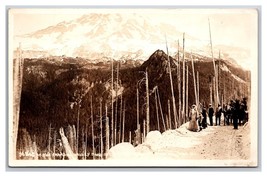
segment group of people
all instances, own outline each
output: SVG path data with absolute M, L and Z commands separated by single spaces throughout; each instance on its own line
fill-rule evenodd
M 224 121 L 224 125 L 233 125 L 234 129 L 238 129 L 238 125 L 241 125 L 248 121 L 248 117 L 247 100 L 248 99 L 244 98 L 241 101 L 237 99 L 233 100 L 229 100 L 231 101 L 226 105 L 221 106 L 219 103 L 218 106 L 214 111 L 214 109 L 210 103 L 207 111 L 206 106 L 201 104 L 197 107 L 194 103 L 192 106 L 190 110 L 189 116 L 189 120 L 190 120 L 188 129 L 192 131 L 199 131 L 206 128 L 208 126 L 207 117 L 209 118 L 209 126 L 213 126 L 214 124 L 215 123 L 215 126 L 220 126 L 222 117 Z M 214 121 L 213 123 L 214 118 L 215 116 L 215 122 Z

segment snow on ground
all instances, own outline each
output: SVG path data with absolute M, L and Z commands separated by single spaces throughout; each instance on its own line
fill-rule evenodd
M 118 144 L 110 149 L 106 160 L 127 160 L 127 162 L 134 160 L 138 160 L 140 162 L 149 161 L 148 165 L 158 162 L 163 163 L 173 162 L 173 164 L 184 166 L 185 164 L 188 165 L 198 166 L 202 165 L 225 166 L 254 166 L 258 163 L 255 160 L 256 154 L 251 154 L 252 150 L 251 149 L 250 128 L 249 123 L 243 126 L 239 126 L 239 130 L 234 130 L 232 126 L 224 126 L 222 120 L 220 126 L 209 126 L 199 132 L 192 132 L 186 129 L 189 124 L 188 122 L 184 124 L 177 129 L 172 130 L 168 130 L 162 133 L 158 131 L 152 131 L 148 133 L 143 143 L 135 147 L 127 142 Z M 162 160 L 168 160 L 163 162 Z
M 168 158 L 173 159 L 173 155 L 167 154 L 162 153 L 163 150 L 167 148 L 188 148 L 196 146 L 201 143 L 200 138 L 198 137 L 204 136 L 208 134 L 212 131 L 213 127 L 208 128 L 210 129 L 205 129 L 199 132 L 192 132 L 187 129 L 189 121 L 181 126 L 177 129 L 173 130 L 168 130 L 162 133 L 162 134 L 158 131 L 150 131 L 147 135 L 145 141 L 141 144 L 135 147 L 127 142 L 122 143 L 118 144 L 110 149 L 108 155 L 108 159 L 138 159 L 143 158 L 160 159 L 164 158 L 164 159 Z

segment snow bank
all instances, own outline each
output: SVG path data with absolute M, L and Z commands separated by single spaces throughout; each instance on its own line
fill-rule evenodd
M 187 122 L 179 127 L 178 129 L 172 130 L 168 130 L 162 133 L 162 134 L 158 131 L 150 131 L 147 135 L 144 142 L 135 147 L 129 143 L 121 143 L 116 145 L 110 149 L 107 158 L 108 160 L 112 159 L 121 160 L 147 160 L 156 159 L 160 160 L 165 159 L 177 159 L 177 148 L 182 148 L 186 149 L 192 147 L 194 147 L 201 143 L 200 140 L 201 140 L 200 136 L 206 136 L 212 131 L 213 127 L 209 127 L 199 132 L 193 132 L 188 130 L 189 122 Z
M 155 151 L 161 148 L 162 148 L 162 136 L 160 132 L 158 131 L 150 131 L 147 135 L 143 144 L 147 146 L 153 151 Z
M 136 156 L 135 148 L 129 143 L 123 142 L 125 143 L 121 143 L 114 146 L 109 150 L 107 157 L 107 159 L 118 159 L 122 160 L 131 159 Z

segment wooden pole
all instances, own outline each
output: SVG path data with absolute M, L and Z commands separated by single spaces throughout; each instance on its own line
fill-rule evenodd
M 170 61 L 168 49 L 167 40 L 165 35 L 166 46 L 167 54 L 168 61 L 169 75 L 170 79 L 171 91 L 172 96 L 173 112 L 175 126 L 175 130 L 177 127 L 177 118 L 176 107 L 174 93 L 173 87 L 172 74 Z

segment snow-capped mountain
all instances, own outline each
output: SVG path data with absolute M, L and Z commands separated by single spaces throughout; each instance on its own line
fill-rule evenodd
M 146 53 L 149 54 L 157 48 L 163 46 L 165 32 L 168 36 L 180 34 L 173 26 L 161 23 L 154 25 L 149 22 L 149 19 L 143 17 L 136 14 L 91 14 L 89 15 L 85 15 L 75 20 L 61 22 L 54 26 L 50 26 L 44 29 L 39 30 L 32 33 L 19 36 L 15 36 L 15 44 L 21 41 L 23 50 L 47 51 L 51 55 L 63 55 L 75 57 L 78 56 L 92 59 L 103 58 L 108 56 L 116 59 L 125 58 L 142 58 Z
M 47 56 L 58 56 L 81 57 L 93 60 L 104 60 L 110 57 L 118 60 L 137 59 L 145 59 L 154 51 L 158 49 L 166 50 L 165 35 L 168 42 L 169 50 L 169 54 L 173 56 L 177 53 L 177 42 L 180 38 L 180 46 L 182 46 L 182 40 L 183 32 L 180 32 L 175 26 L 163 21 L 158 21 L 142 15 L 132 13 L 116 14 L 112 13 L 106 14 L 91 13 L 70 21 L 64 21 L 55 25 L 27 34 L 18 36 L 14 36 L 14 47 L 17 47 L 20 42 L 24 53 L 24 57 L 30 57 L 28 58 Z M 201 55 L 209 57 L 211 55 L 209 42 L 204 42 L 186 33 L 186 49 L 188 52 L 192 51 Z M 221 55 L 228 59 L 232 57 L 225 49 Z M 235 50 L 230 47 L 224 47 L 225 48 L 230 49 L 233 54 L 240 53 L 241 49 Z M 219 50 L 221 46 L 215 46 L 214 51 Z M 243 52 L 246 56 L 248 54 Z M 240 57 L 235 55 L 234 55 L 234 57 Z

